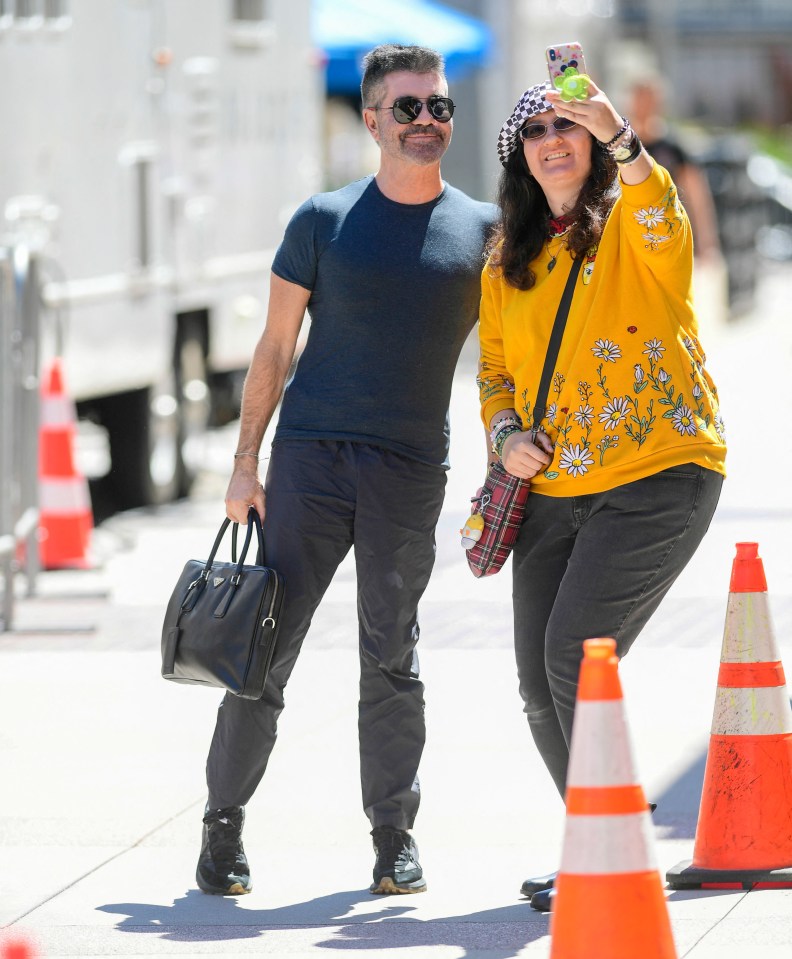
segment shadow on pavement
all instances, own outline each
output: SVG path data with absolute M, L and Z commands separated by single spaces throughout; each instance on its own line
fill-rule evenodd
M 663 828 L 663 839 L 694 839 L 704 779 L 707 752 L 703 751 L 658 797 L 651 797 L 658 805 L 653 817 L 654 825 Z
M 318 948 L 358 950 L 450 945 L 465 950 L 460 959 L 477 954 L 486 947 L 488 959 L 511 959 L 523 946 L 548 935 L 548 917 L 531 910 L 527 900 L 499 908 L 464 915 L 422 920 L 409 917 L 415 908 L 406 898 L 374 900 L 367 891 L 350 890 L 278 908 L 257 910 L 241 909 L 236 898 L 207 896 L 197 890 L 190 890 L 170 906 L 148 903 L 120 903 L 97 906 L 98 911 L 126 916 L 115 925 L 118 931 L 138 934 L 150 932 L 167 941 L 184 942 L 214 942 L 250 939 L 288 930 L 332 927 L 332 937 L 315 943 Z M 355 905 L 374 901 L 383 906 L 378 912 L 350 916 Z
M 472 959 L 486 950 L 487 959 L 513 959 L 527 944 L 548 937 L 549 915 L 532 911 L 527 899 L 511 905 L 468 914 L 421 921 L 407 918 L 397 923 L 383 921 L 353 922 L 335 930 L 333 938 L 316 943 L 317 947 L 340 950 L 355 950 L 425 948 L 441 945 L 457 947 L 463 951 L 459 959 Z
M 194 889 L 174 901 L 172 906 L 144 903 L 122 903 L 97 906 L 99 911 L 127 916 L 116 925 L 118 930 L 138 933 L 148 931 L 159 934 L 163 939 L 174 941 L 213 941 L 259 937 L 266 929 L 307 927 L 334 924 L 349 913 L 356 904 L 371 901 L 368 891 L 355 890 L 337 893 L 302 903 L 270 909 L 254 910 L 240 908 L 236 897 L 213 897 Z

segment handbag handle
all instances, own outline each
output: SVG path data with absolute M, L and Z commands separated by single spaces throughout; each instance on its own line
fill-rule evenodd
M 531 429 L 531 440 L 535 440 L 546 411 L 546 404 L 549 387 L 554 365 L 558 355 L 569 310 L 574 293 L 575 283 L 583 262 L 582 257 L 573 261 L 562 295 L 556 315 L 548 346 L 533 412 L 533 423 Z
M 252 521 L 256 529 L 258 544 L 256 560 L 256 565 L 264 566 L 264 547 L 263 530 L 258 512 L 251 504 L 248 514 L 248 534 L 245 542 L 244 549 L 246 553 L 250 537 L 250 525 Z M 237 541 L 239 524 L 235 522 L 232 528 L 232 543 L 231 554 L 232 562 L 237 562 Z M 227 526 L 227 524 L 222 528 L 218 537 L 217 543 L 218 545 Z M 244 552 L 241 560 L 244 561 Z
M 260 518 L 256 510 L 251 506 L 249 510 L 246 536 L 238 562 L 235 556 L 232 556 L 232 563 L 237 561 L 236 575 L 240 574 L 248 551 L 254 528 L 257 534 L 258 544 L 258 554 L 257 559 L 261 560 L 257 565 L 263 565 L 264 542 Z M 232 521 L 226 517 L 222 523 L 201 575 L 206 578 L 211 573 L 211 568 L 223 537 Z M 236 535 L 239 523 L 235 523 L 232 532 L 232 540 Z M 236 545 L 234 541 L 234 554 Z

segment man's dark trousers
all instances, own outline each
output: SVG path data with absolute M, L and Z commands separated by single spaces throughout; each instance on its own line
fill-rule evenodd
M 258 702 L 227 695 L 222 702 L 207 762 L 208 801 L 213 809 L 247 804 L 263 776 L 276 738 L 277 720 L 284 705 L 283 693 L 315 610 L 342 560 L 354 544 L 357 575 L 360 665 L 359 735 L 363 807 L 372 824 L 411 829 L 420 800 L 417 772 L 425 740 L 423 685 L 419 680 L 416 647 L 419 634 L 416 608 L 429 580 L 435 557 L 435 530 L 446 486 L 445 471 L 377 446 L 351 441 L 280 439 L 274 443 L 266 481 L 265 561 L 285 577 L 286 596 L 275 654 L 263 696 Z

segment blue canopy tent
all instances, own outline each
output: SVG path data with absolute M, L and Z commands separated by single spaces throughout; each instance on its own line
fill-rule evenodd
M 469 71 L 486 63 L 492 46 L 492 34 L 484 22 L 429 0 L 312 0 L 312 29 L 314 42 L 327 56 L 327 93 L 334 95 L 358 95 L 362 73 L 362 59 L 365 53 L 378 44 L 388 42 L 428 46 L 444 54 L 448 79 L 457 79 Z

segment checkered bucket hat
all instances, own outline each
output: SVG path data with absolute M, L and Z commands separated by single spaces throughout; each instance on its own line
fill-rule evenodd
M 512 113 L 503 125 L 498 136 L 497 151 L 501 163 L 506 166 L 509 157 L 517 148 L 519 141 L 519 132 L 528 119 L 541 113 L 552 109 L 552 105 L 547 101 L 545 94 L 550 88 L 549 80 L 530 87 L 519 100 Z

